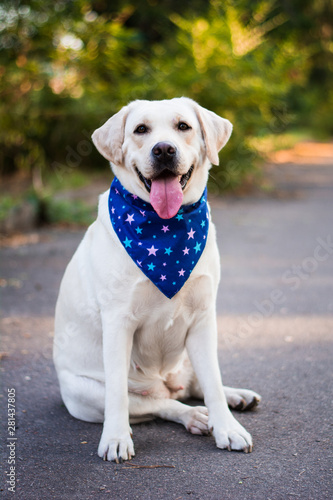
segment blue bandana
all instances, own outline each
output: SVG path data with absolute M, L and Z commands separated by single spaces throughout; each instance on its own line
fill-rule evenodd
M 115 177 L 111 185 L 109 196 L 109 213 L 114 230 L 125 250 L 140 269 L 156 286 L 165 295 L 170 299 L 181 289 L 189 277 L 204 250 L 207 238 L 209 223 L 209 212 L 207 204 L 207 187 L 198 202 L 191 205 L 185 205 L 181 207 L 176 216 L 170 219 L 161 219 L 150 204 L 128 192 Z

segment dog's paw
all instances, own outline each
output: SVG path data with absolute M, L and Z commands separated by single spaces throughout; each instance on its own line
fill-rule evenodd
M 261 396 L 255 392 L 251 390 L 226 387 L 224 388 L 228 404 L 232 409 L 244 411 L 250 410 L 257 406 L 261 400 Z
M 186 428 L 190 433 L 200 435 L 205 435 L 209 434 L 208 419 L 208 409 L 203 406 L 197 406 L 195 407 L 189 407 L 185 414 L 183 416 L 183 422 Z
M 217 425 L 212 425 L 211 431 L 214 437 L 216 442 L 216 446 L 221 449 L 228 449 L 229 451 L 234 450 L 239 451 L 243 451 L 246 453 L 252 452 L 253 446 L 252 438 L 251 436 L 238 421 L 234 418 L 231 412 L 224 420 L 224 422 Z
M 121 462 L 124 460 L 130 460 L 135 455 L 133 442 L 130 433 L 125 434 L 120 437 L 115 438 L 111 435 L 103 430 L 98 449 L 98 456 L 102 458 L 106 461 L 114 461 L 117 463 Z

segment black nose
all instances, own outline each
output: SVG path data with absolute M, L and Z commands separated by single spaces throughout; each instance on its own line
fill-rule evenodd
M 173 144 L 165 142 L 158 142 L 152 149 L 152 153 L 154 158 L 160 162 L 169 162 L 173 160 L 176 154 L 176 148 Z

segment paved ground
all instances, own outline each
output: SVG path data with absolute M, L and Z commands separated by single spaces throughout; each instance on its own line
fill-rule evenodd
M 1 418 L 3 457 L 1 492 L 5 498 L 36 499 L 84 499 L 107 498 L 156 500 L 163 499 L 309 499 L 316 500 L 332 498 L 332 454 L 333 254 L 333 167 L 327 165 L 282 165 L 272 170 L 271 179 L 278 183 L 277 197 L 212 200 L 213 216 L 217 227 L 222 266 L 222 277 L 218 301 L 218 314 L 220 338 L 220 359 L 225 384 L 252 388 L 263 395 L 262 403 L 255 411 L 236 415 L 253 435 L 255 446 L 252 455 L 217 450 L 211 437 L 190 436 L 180 425 L 160 421 L 134 426 L 136 456 L 131 465 L 106 463 L 97 457 L 96 451 L 102 426 L 77 421 L 68 414 L 61 401 L 51 356 L 54 305 L 63 270 L 82 236 L 82 232 L 44 230 L 20 240 L 20 246 L 3 248 L 1 252 L 2 411 Z M 16 421 L 15 440 L 7 440 L 7 389 L 15 389 Z M 10 459 L 15 460 L 15 495 L 8 490 Z

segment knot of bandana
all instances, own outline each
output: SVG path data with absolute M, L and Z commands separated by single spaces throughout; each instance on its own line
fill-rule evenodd
M 109 210 L 111 222 L 120 242 L 133 261 L 164 295 L 170 299 L 181 289 L 190 276 L 206 245 L 209 223 L 209 212 L 207 204 L 207 187 L 198 202 L 191 205 L 185 205 L 181 207 L 176 216 L 170 219 L 161 219 L 154 210 L 151 204 L 128 192 L 115 177 L 111 185 L 109 196 Z

